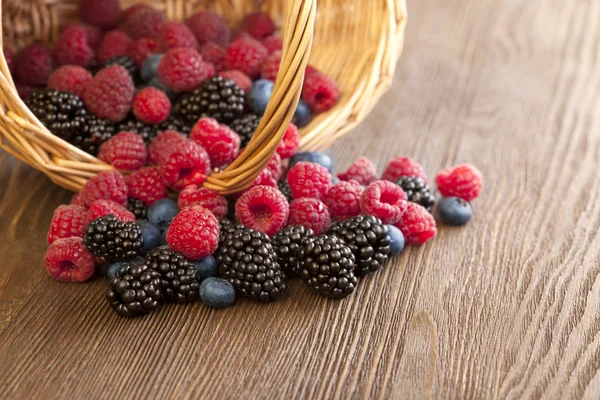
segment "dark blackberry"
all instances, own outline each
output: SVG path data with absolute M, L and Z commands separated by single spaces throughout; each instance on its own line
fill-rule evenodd
M 300 263 L 299 270 L 300 277 L 308 286 L 319 294 L 328 297 L 336 299 L 344 298 L 353 292 L 358 283 L 357 279 L 353 272 L 355 265 L 355 259 L 350 248 L 346 245 L 338 238 L 334 236 L 324 235 L 304 241 L 298 252 L 298 258 Z
M 134 60 L 124 55 L 120 55 L 122 56 L 117 56 L 106 59 L 104 63 L 104 68 L 113 65 L 119 65 L 125 68 L 133 79 L 134 83 L 139 83 L 141 79 L 139 75 L 139 70 Z
M 247 146 L 255 132 L 261 120 L 261 117 L 255 114 L 247 114 L 233 121 L 229 124 L 230 128 L 236 132 L 240 136 L 241 140 L 241 149 Z
M 228 280 L 240 295 L 264 302 L 277 301 L 287 290 L 287 278 L 285 273 L 278 264 L 275 253 L 268 236 L 260 232 L 234 224 L 225 225 L 226 232 L 222 232 L 222 242 L 215 254 L 220 276 Z
M 337 223 L 329 229 L 328 234 L 336 236 L 342 240 L 351 250 L 355 257 L 356 261 L 356 267 L 355 274 L 360 277 L 376 271 L 383 267 L 389 256 L 391 241 L 388 234 L 387 227 L 377 218 L 373 216 L 356 216 L 345 221 Z
M 160 279 L 160 274 L 156 271 L 143 265 L 125 265 L 119 268 L 116 272 L 115 277 L 109 279 L 109 287 L 104 295 L 109 302 L 110 306 L 121 316 L 130 318 L 144 315 L 157 309 L 161 300 Z
M 164 297 L 167 301 L 177 303 L 183 303 L 194 302 L 199 299 L 199 289 L 200 283 L 196 276 L 196 270 L 193 261 L 188 259 L 182 254 L 176 252 L 165 245 L 157 248 L 148 253 L 146 257 L 146 265 L 155 270 L 160 274 L 160 286 Z
M 101 262 L 110 262 L 131 259 L 139 255 L 143 246 L 143 239 L 140 227 L 135 222 L 122 222 L 117 220 L 115 216 L 109 214 L 104 217 L 101 217 L 89 223 L 84 236 L 84 241 L 87 247 L 96 257 Z
M 421 177 L 415 176 L 401 176 L 395 183 L 402 188 L 406 192 L 409 201 L 421 205 L 430 212 L 435 204 L 436 200 L 434 193 Z
M 153 137 L 155 137 L 161 132 L 169 130 L 173 130 L 188 136 L 191 131 L 192 127 L 182 119 L 173 116 L 169 116 L 167 120 L 153 127 Z
M 148 146 L 154 138 L 158 135 L 158 131 L 155 131 L 155 127 L 152 125 L 146 124 L 138 120 L 134 117 L 131 114 L 126 120 L 117 125 L 117 132 L 131 132 L 139 134 L 143 139 Z
M 298 274 L 299 266 L 297 256 L 300 248 L 306 239 L 315 237 L 312 229 L 301 226 L 288 226 L 279 232 L 270 239 L 277 255 L 279 265 L 287 272 L 288 276 L 294 276 Z
M 101 145 L 115 134 L 115 125 L 111 121 L 99 118 L 83 109 L 78 112 L 76 119 L 80 121 L 82 129 L 71 138 L 67 140 L 77 147 L 90 154 L 96 156 Z
M 147 219 L 148 206 L 141 200 L 133 198 L 128 198 L 127 209 L 135 215 L 136 219 L 140 219 L 144 220 Z
M 77 95 L 52 89 L 41 89 L 31 94 L 27 99 L 25 103 L 32 112 L 40 121 L 43 125 L 55 135 L 70 142 L 75 135 L 82 129 L 82 120 L 75 117 L 84 109 L 83 101 Z
M 289 203 L 292 201 L 292 192 L 290 187 L 287 181 L 287 179 L 283 179 L 278 182 L 278 187 L 281 193 L 285 196 Z

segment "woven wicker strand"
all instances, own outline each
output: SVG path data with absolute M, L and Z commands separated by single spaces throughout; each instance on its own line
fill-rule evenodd
M 149 1 L 121 0 L 124 8 L 136 3 L 145 2 L 164 12 L 169 19 L 183 20 L 199 9 L 207 9 L 222 15 L 234 26 L 247 14 L 259 10 L 267 12 L 283 27 L 283 57 L 273 94 L 257 131 L 242 155 L 223 171 L 213 172 L 204 185 L 225 194 L 241 191 L 250 185 L 273 155 L 292 118 L 301 94 L 306 64 L 310 63 L 334 78 L 340 89 L 340 101 L 334 108 L 313 118 L 310 124 L 301 130 L 301 147 L 306 150 L 318 150 L 324 148 L 356 126 L 367 114 L 390 86 L 397 60 L 402 51 L 407 12 L 405 0 L 318 0 L 298 0 L 155 0 Z M 17 158 L 46 174 L 56 184 L 77 192 L 90 177 L 100 171 L 111 170 L 111 166 L 54 136 L 36 118 L 19 98 L 3 54 L 0 57 L 0 147 Z M 56 40 L 62 27 L 78 20 L 77 9 L 78 0 L 0 0 L 2 7 L 2 43 L 19 48 L 37 39 L 51 44 Z

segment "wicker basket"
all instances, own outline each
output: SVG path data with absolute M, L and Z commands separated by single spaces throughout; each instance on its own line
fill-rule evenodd
M 259 9 L 270 13 L 283 28 L 283 57 L 274 92 L 261 123 L 247 149 L 238 159 L 225 170 L 213 173 L 204 184 L 225 194 L 242 190 L 250 184 L 270 159 L 294 113 L 301 91 L 304 70 L 310 57 L 310 63 L 336 79 L 341 93 L 339 103 L 331 110 L 317 116 L 302 131 L 302 148 L 307 149 L 324 148 L 358 124 L 371 109 L 379 98 L 389 87 L 403 44 L 406 15 L 405 0 L 319 0 L 318 9 L 316 0 L 155 0 L 146 2 L 163 11 L 169 19 L 182 20 L 198 9 L 208 9 L 224 16 L 233 25 L 241 20 L 245 14 Z M 0 146 L 19 159 L 46 174 L 54 183 L 77 192 L 90 177 L 99 171 L 108 170 L 112 167 L 51 134 L 26 107 L 17 94 L 3 54 L 0 58 Z M 18 48 L 36 39 L 51 43 L 57 39 L 61 26 L 77 20 L 77 0 L 1 0 L 3 40 L 8 44 Z M 123 8 L 140 1 L 122 0 Z

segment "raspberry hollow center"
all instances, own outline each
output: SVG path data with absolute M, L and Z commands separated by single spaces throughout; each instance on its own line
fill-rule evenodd
M 394 193 L 384 192 L 383 192 L 381 196 L 380 201 L 385 204 L 391 204 L 393 205 L 397 203 L 398 199 L 398 198 Z
M 59 263 L 59 266 L 60 270 L 65 271 L 69 271 L 75 269 L 76 269 L 76 267 L 72 262 L 68 260 L 64 260 Z
M 250 207 L 250 210 L 256 220 L 261 221 L 269 221 L 271 218 L 273 214 L 271 209 L 265 205 L 263 204 L 258 204 Z

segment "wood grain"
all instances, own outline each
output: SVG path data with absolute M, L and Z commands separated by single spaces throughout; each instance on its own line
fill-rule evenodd
M 231 310 L 213 311 L 200 305 L 168 306 L 146 318 L 131 321 L 118 318 L 101 299 L 105 284 L 101 279 L 82 285 L 59 284 L 48 277 L 42 265 L 46 231 L 53 209 L 71 195 L 51 184 L 40 174 L 2 153 L 0 160 L 0 398 L 9 398 L 372 398 L 589 398 L 598 398 L 600 391 L 600 202 L 596 201 L 600 193 L 600 77 L 599 71 L 600 1 L 522 0 L 409 0 L 410 19 L 406 47 L 393 88 L 360 128 L 331 147 L 341 170 L 360 154 L 374 158 L 381 169 L 392 155 L 411 155 L 421 161 L 431 175 L 444 166 L 469 161 L 479 166 L 487 178 L 483 196 L 475 201 L 475 219 L 465 228 L 440 227 L 438 238 L 425 246 L 410 248 L 378 274 L 361 281 L 356 295 L 339 303 L 318 298 L 294 281 L 289 298 L 270 306 L 241 301 Z

